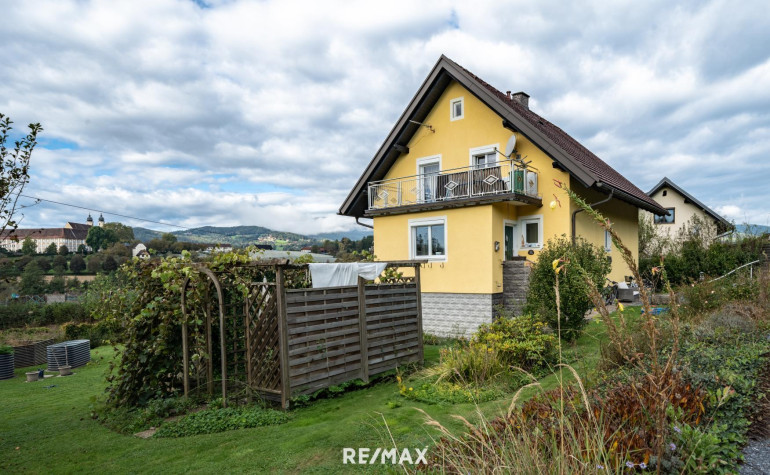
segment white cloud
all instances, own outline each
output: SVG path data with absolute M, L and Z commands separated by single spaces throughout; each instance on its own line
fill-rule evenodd
M 4 46 L 0 51 L 0 110 L 18 123 L 43 122 L 44 137 L 76 144 L 76 149 L 37 149 L 29 192 L 79 204 L 188 225 L 253 224 L 302 232 L 329 231 L 355 227 L 352 219 L 335 216 L 339 205 L 441 53 L 447 55 L 502 90 L 524 90 L 531 94 L 531 107 L 566 130 L 645 190 L 666 175 L 708 204 L 765 222 L 770 213 L 765 187 L 770 178 L 770 54 L 764 46 L 770 42 L 770 24 L 761 2 L 689 1 L 674 6 L 666 2 L 537 2 L 451 1 L 368 3 L 292 1 L 206 1 L 208 9 L 184 0 L 15 2 L 4 10 Z M 78 217 L 81 211 L 37 206 L 25 210 L 25 225 L 52 225 Z

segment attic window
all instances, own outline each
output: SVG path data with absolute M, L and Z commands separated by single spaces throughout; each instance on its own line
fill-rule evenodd
M 662 195 L 663 196 L 667 196 L 667 190 L 663 190 Z
M 464 97 L 456 98 L 450 101 L 450 120 L 452 121 L 462 119 L 464 118 Z

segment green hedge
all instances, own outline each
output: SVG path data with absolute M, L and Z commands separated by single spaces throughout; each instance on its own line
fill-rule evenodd
M 6 306 L 0 306 L 0 329 L 4 329 L 27 326 L 39 326 L 55 324 L 62 324 L 66 322 L 84 322 L 90 320 L 89 314 L 83 305 L 76 303 L 54 303 L 50 304 L 24 303 L 11 303 Z
M 90 347 L 95 348 L 108 343 L 113 339 L 116 332 L 112 327 L 105 322 L 89 323 L 85 323 L 67 322 L 62 327 L 66 340 L 78 340 L 85 339 L 90 340 Z

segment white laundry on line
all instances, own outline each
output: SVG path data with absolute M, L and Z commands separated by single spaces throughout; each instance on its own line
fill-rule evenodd
M 309 269 L 311 273 L 312 283 L 313 288 L 318 288 L 356 285 L 359 276 L 369 280 L 374 280 L 383 272 L 388 263 L 379 263 L 367 262 L 365 263 L 313 263 L 309 264 Z

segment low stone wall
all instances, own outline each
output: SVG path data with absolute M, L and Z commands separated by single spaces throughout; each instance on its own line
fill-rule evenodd
M 482 323 L 491 323 L 493 319 L 493 308 L 495 301 L 499 301 L 499 294 L 470 294 L 448 293 L 421 293 L 423 328 L 424 333 L 445 337 L 470 337 Z

